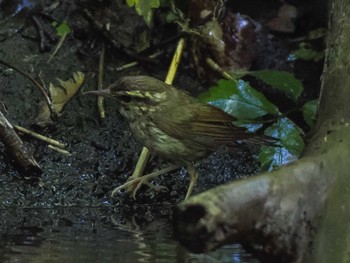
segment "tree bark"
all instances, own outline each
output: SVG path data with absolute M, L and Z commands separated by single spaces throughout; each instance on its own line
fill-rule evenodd
M 281 262 L 348 262 L 350 258 L 349 252 L 350 242 L 350 179 L 348 166 L 350 153 L 350 47 L 350 2 L 345 0 L 333 0 L 330 6 L 329 32 L 324 73 L 322 79 L 322 85 L 318 120 L 316 132 L 309 142 L 301 159 L 276 171 L 245 179 L 215 188 L 186 200 L 177 206 L 174 213 L 174 230 L 177 237 L 182 244 L 194 252 L 206 252 L 227 243 L 238 242 L 262 256 L 270 263 L 272 259 Z

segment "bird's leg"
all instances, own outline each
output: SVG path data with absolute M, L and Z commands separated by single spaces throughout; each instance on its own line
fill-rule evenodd
M 133 173 L 128 179 L 128 181 L 130 181 L 137 178 L 142 176 L 146 165 L 148 160 L 150 156 L 150 154 L 149 150 L 145 147 L 143 147 L 138 160 L 135 168 Z
M 127 192 L 132 193 L 133 198 L 136 199 L 136 196 L 137 192 L 143 184 L 145 184 L 151 188 L 154 189 L 158 191 L 165 187 L 155 186 L 147 181 L 158 176 L 176 169 L 180 168 L 182 166 L 177 165 L 173 165 L 171 166 L 166 168 L 159 171 L 153 172 L 149 174 L 129 180 L 124 184 L 114 189 L 111 194 L 112 197 L 120 190 L 123 188 L 126 189 Z
M 190 182 L 187 193 L 186 194 L 185 199 L 187 199 L 189 198 L 196 183 L 198 177 L 198 173 L 196 172 L 195 168 L 192 163 L 191 165 L 190 163 L 188 164 L 187 165 L 187 170 L 190 177 Z

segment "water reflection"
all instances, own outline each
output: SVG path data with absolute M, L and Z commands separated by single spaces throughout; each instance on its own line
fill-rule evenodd
M 90 209 L 65 209 L 61 210 L 23 210 L 1 211 L 1 226 L 0 262 L 123 262 L 127 263 L 140 262 L 157 262 L 164 263 L 177 262 L 182 263 L 207 262 L 256 263 L 257 261 L 253 259 L 237 245 L 229 245 L 210 253 L 197 255 L 189 253 L 172 239 L 172 234 L 169 222 L 166 218 L 159 218 L 140 225 L 134 217 L 127 221 L 120 213 L 116 219 L 115 211 L 105 211 Z

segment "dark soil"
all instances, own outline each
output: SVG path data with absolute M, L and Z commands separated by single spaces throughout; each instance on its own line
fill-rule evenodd
M 136 49 L 132 32 L 141 32 L 149 30 L 141 18 L 136 15 L 132 9 L 122 8 L 126 13 L 118 16 L 122 20 L 116 21 L 119 34 L 115 40 L 107 40 L 104 32 L 97 30 L 97 25 L 91 23 L 82 9 L 88 9 L 92 14 L 106 19 L 102 10 L 105 6 L 91 6 L 88 1 L 80 1 L 80 5 L 68 0 L 52 10 L 52 1 L 31 1 L 29 6 L 15 14 L 17 4 L 6 4 L 11 7 L 0 13 L 3 21 L 0 25 L 0 59 L 18 67 L 40 81 L 39 75 L 47 86 L 58 78 L 65 80 L 72 77 L 73 72 L 80 71 L 84 72 L 86 80 L 81 92 L 65 107 L 64 112 L 52 125 L 42 128 L 35 124 L 40 104 L 43 98 L 37 89 L 25 78 L 16 72 L 4 66 L 0 66 L 0 86 L 1 110 L 11 123 L 22 126 L 66 143 L 71 156 L 66 156 L 49 149 L 46 144 L 28 136 L 20 135 L 23 140 L 43 169 L 43 174 L 36 180 L 29 174 L 24 175 L 19 172 L 18 168 L 4 147 L 0 147 L 0 208 L 15 207 L 38 208 L 64 207 L 68 206 L 95 207 L 123 204 L 146 203 L 175 203 L 184 198 L 189 182 L 185 169 L 155 179 L 154 183 L 167 186 L 169 191 L 157 193 L 145 187 L 141 189 L 135 201 L 127 196 L 110 197 L 111 191 L 126 181 L 127 177 L 131 175 L 141 149 L 142 145 L 134 140 L 126 124 L 117 111 L 117 107 L 111 100 L 105 103 L 107 116 L 102 122 L 98 117 L 95 98 L 82 95 L 82 91 L 96 89 L 99 56 L 102 42 L 106 43 L 105 86 L 125 75 L 145 74 L 164 79 L 176 42 L 172 42 L 165 47 L 163 55 L 153 62 L 142 62 L 139 66 L 117 73 L 116 68 L 131 61 Z M 199 180 L 194 192 L 199 192 L 224 182 L 256 173 L 258 169 L 258 163 L 254 156 L 254 151 L 243 150 L 235 153 L 226 152 L 217 153 L 197 164 Z M 174 82 L 175 86 L 196 92 L 205 88 L 195 78 L 194 70 L 189 68 L 189 52 L 185 52 L 185 57 Z M 286 59 L 288 49 L 283 41 L 274 38 L 270 41 L 263 40 L 264 46 L 259 48 L 270 53 L 264 55 L 268 61 L 259 56 L 259 60 L 272 67 L 282 63 L 279 59 Z M 67 20 L 73 31 L 50 63 L 46 63 L 58 40 L 51 22 Z M 40 41 L 44 40 L 39 37 L 38 29 L 33 22 L 33 16 L 39 20 L 43 31 L 49 36 L 45 43 L 46 49 L 40 48 Z M 165 162 L 155 157 L 147 166 L 145 173 L 167 166 Z M 165 28 L 152 33 L 155 44 L 161 43 L 169 32 Z M 318 80 L 321 68 L 314 73 L 312 78 Z M 292 69 L 294 65 L 290 64 L 279 68 Z M 96 18 L 97 23 L 103 21 Z M 172 31 L 174 26 L 168 26 Z

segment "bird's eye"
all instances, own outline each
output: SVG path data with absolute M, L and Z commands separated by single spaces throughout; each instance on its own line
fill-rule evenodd
M 120 100 L 122 102 L 126 103 L 130 103 L 132 99 L 132 97 L 127 95 L 120 95 L 122 96 L 118 96 L 118 100 Z

